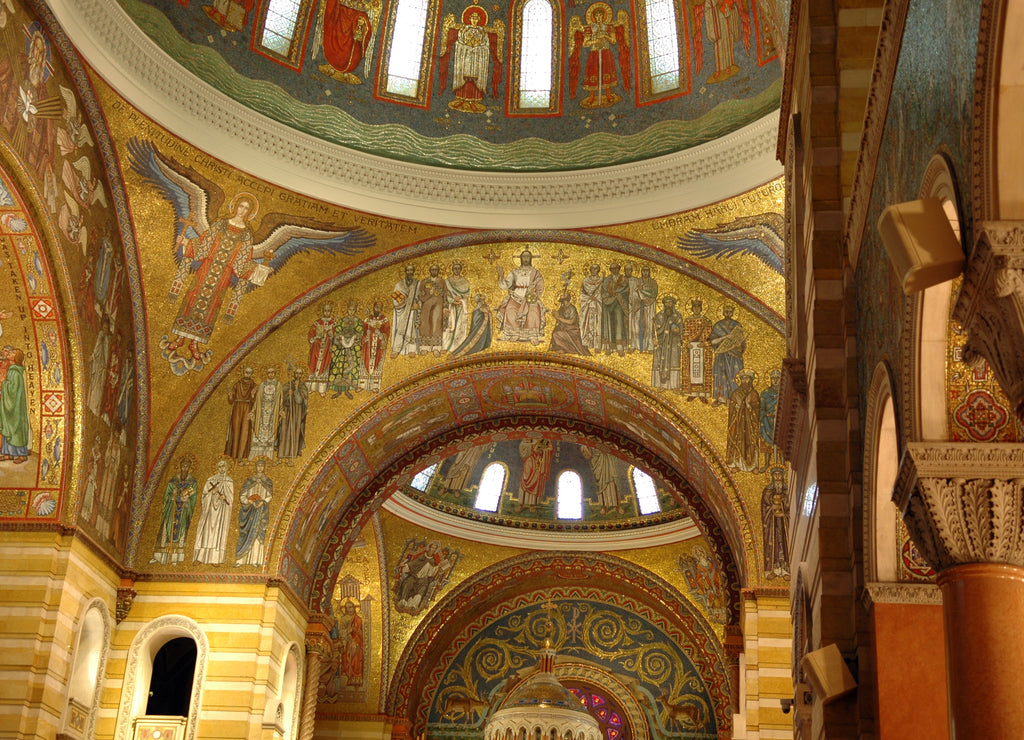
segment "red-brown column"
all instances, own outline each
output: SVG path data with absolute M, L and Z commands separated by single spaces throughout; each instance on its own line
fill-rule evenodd
M 942 593 L 949 694 L 950 736 L 956 740 L 1021 740 L 1024 736 L 1024 509 L 1024 444 L 908 443 L 893 494 L 918 549 L 939 574 L 937 579 Z
M 958 740 L 1018 740 L 1024 737 L 1024 568 L 1005 564 L 975 563 L 948 568 L 939 574 L 938 582 L 942 591 L 947 655 L 952 736 Z

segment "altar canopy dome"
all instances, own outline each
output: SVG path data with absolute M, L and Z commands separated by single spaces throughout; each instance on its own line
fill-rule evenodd
M 579 698 L 561 684 L 553 672 L 554 652 L 550 647 L 545 647 L 538 667 L 538 671 L 513 688 L 486 723 L 484 731 L 485 740 L 538 740 L 600 740 L 601 734 L 598 721 L 587 712 Z

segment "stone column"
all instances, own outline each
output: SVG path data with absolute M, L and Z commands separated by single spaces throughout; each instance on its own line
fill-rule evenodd
M 958 739 L 1014 740 L 1024 737 L 1024 641 L 1024 444 L 908 444 L 893 496 L 921 553 L 938 572 L 938 583 L 942 592 L 952 737 Z
M 331 642 L 328 629 L 324 621 L 317 620 L 313 617 L 308 625 L 306 636 L 306 667 L 300 723 L 299 740 L 312 740 L 314 734 L 315 718 L 319 689 L 319 682 L 323 664 L 328 660 L 331 649 Z

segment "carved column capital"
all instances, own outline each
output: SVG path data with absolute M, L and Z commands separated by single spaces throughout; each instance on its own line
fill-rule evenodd
M 985 221 L 975 224 L 976 240 L 968 262 L 960 292 L 952 316 L 969 332 L 964 351 L 964 360 L 972 364 L 982 358 L 987 361 L 1000 385 L 1020 415 L 1024 409 L 1024 221 Z
M 935 571 L 970 563 L 1006 563 L 1024 567 L 1024 444 L 910 443 L 904 454 L 893 495 L 917 547 Z
M 307 653 L 315 654 L 322 660 L 329 657 L 332 649 L 329 624 L 330 619 L 329 615 L 313 614 L 309 620 L 305 637 Z

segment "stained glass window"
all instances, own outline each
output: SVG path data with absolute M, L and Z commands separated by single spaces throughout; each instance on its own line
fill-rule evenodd
M 582 519 L 582 485 L 580 477 L 576 472 L 568 470 L 561 473 L 558 478 L 557 497 L 557 515 L 559 519 Z
M 628 724 L 624 720 L 624 714 L 617 701 L 599 689 L 589 685 L 576 683 L 570 680 L 562 682 L 580 701 L 590 714 L 599 722 L 601 730 L 606 740 L 628 740 L 630 732 Z
M 677 34 L 677 25 L 675 5 L 671 0 L 645 0 L 645 10 L 647 25 L 647 41 L 652 93 L 656 94 L 679 88 L 679 40 Z
M 475 504 L 476 509 L 496 513 L 500 499 L 506 474 L 504 466 L 496 462 L 488 465 L 483 471 Z
M 661 510 L 660 502 L 653 479 L 645 472 L 635 467 L 632 470 L 632 476 L 637 498 L 638 505 L 641 515 L 647 515 L 660 512 Z
M 414 476 L 410 484 L 414 488 L 422 492 L 426 490 L 437 467 L 436 463 L 422 470 Z
M 285 57 L 289 55 L 290 47 L 295 34 L 301 2 L 297 0 L 269 0 L 260 42 L 263 47 Z
M 263 0 L 262 11 L 257 17 L 253 38 L 253 49 L 260 53 L 296 69 L 300 68 L 309 16 L 311 9 L 311 0 Z
M 523 10 L 522 34 L 519 85 L 519 108 L 548 108 L 550 104 L 552 81 L 552 47 L 553 15 L 551 6 L 548 0 L 528 0 Z
M 390 93 L 413 98 L 418 97 L 420 75 L 423 59 L 426 26 L 430 0 L 399 0 L 395 17 L 387 71 L 386 91 Z

